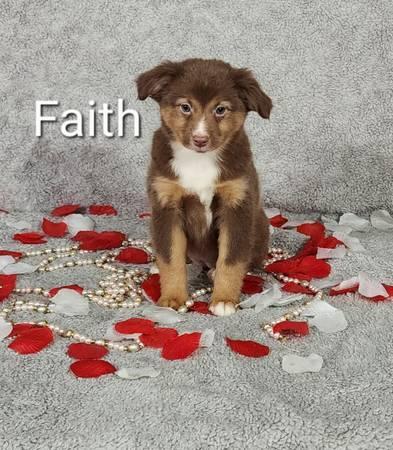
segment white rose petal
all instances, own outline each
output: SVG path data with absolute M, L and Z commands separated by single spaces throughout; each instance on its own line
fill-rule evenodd
M 388 230 L 393 229 L 393 218 L 387 210 L 377 210 L 373 212 L 372 213 L 370 219 L 373 227 L 380 230 Z
M 149 367 L 131 368 L 122 368 L 115 372 L 116 375 L 121 378 L 126 379 L 134 380 L 142 378 L 151 378 L 156 377 L 160 374 L 160 370 L 158 370 L 152 367 L 148 366 Z
M 348 226 L 354 230 L 357 231 L 367 231 L 370 227 L 370 222 L 366 219 L 360 217 L 352 213 L 345 213 L 340 217 L 339 221 L 339 225 Z
M 81 214 L 71 214 L 64 217 L 63 222 L 67 223 L 68 230 L 71 236 L 75 236 L 79 231 L 90 231 L 94 229 L 95 224 L 93 220 L 89 217 Z
M 309 372 L 319 372 L 321 369 L 323 364 L 323 360 L 321 356 L 316 354 L 311 354 L 307 357 L 303 357 L 293 354 L 284 355 L 282 359 L 282 369 L 287 372 L 293 374 Z

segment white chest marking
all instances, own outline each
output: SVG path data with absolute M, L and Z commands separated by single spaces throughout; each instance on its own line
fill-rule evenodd
M 198 153 L 192 150 L 186 148 L 180 144 L 173 142 L 171 144 L 173 150 L 174 156 L 171 162 L 172 169 L 177 176 L 182 187 L 191 193 L 197 194 L 201 202 L 205 207 L 206 218 L 208 227 L 211 225 L 212 220 L 211 203 L 214 195 L 215 185 L 219 175 L 219 169 L 216 152 Z

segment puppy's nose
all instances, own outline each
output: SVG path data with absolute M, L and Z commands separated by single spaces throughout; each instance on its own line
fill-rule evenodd
M 199 147 L 203 147 L 207 144 L 209 140 L 209 136 L 207 135 L 193 135 L 193 142 L 195 146 Z

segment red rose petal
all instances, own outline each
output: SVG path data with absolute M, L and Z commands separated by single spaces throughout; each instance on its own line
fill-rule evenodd
M 258 293 L 263 291 L 263 287 L 264 281 L 261 277 L 247 274 L 244 278 L 243 281 L 242 290 L 241 288 L 242 293 L 251 295 L 252 294 Z
M 153 334 L 142 334 L 139 339 L 146 347 L 155 348 L 162 348 L 168 341 L 172 340 L 178 336 L 177 330 L 172 328 L 167 328 L 155 327 Z
M 108 354 L 108 350 L 104 347 L 96 344 L 78 343 L 71 343 L 68 347 L 67 355 L 71 358 L 82 360 L 91 359 L 100 359 Z
M 266 271 L 286 274 L 300 279 L 305 279 L 300 275 L 302 274 L 312 278 L 323 278 L 329 275 L 331 267 L 326 261 L 317 259 L 315 256 L 311 255 L 310 256 L 291 258 L 284 260 L 275 262 L 265 267 Z
M 178 336 L 174 339 L 168 341 L 162 348 L 161 355 L 164 359 L 169 360 L 177 360 L 186 358 L 196 351 L 199 347 L 201 335 L 203 333 L 197 332 L 192 333 L 186 333 Z
M 279 333 L 283 335 L 299 335 L 304 336 L 309 334 L 309 330 L 308 323 L 304 321 L 283 321 L 278 323 L 273 326 L 273 333 Z
M 12 350 L 20 354 L 29 354 L 36 353 L 40 351 L 45 348 L 53 342 L 54 338 L 52 331 L 47 327 L 39 327 L 38 328 L 34 328 L 25 331 L 11 342 L 8 347 Z
M 78 204 L 67 204 L 58 207 L 52 210 L 51 215 L 56 216 L 65 216 L 74 213 L 75 213 L 82 207 Z
M 140 212 L 138 216 L 140 219 L 149 218 L 151 217 L 151 213 L 149 212 Z
M 91 205 L 88 210 L 89 214 L 96 215 L 117 215 L 117 211 L 113 206 L 109 205 Z
M 18 233 L 14 234 L 13 239 L 18 241 L 24 244 L 40 244 L 45 243 L 47 242 L 42 234 L 35 232 L 27 232 L 25 233 Z
M 90 250 L 92 251 L 109 249 L 121 247 L 122 243 L 126 238 L 126 234 L 116 231 L 105 231 L 100 233 L 91 231 L 81 231 L 76 234 L 73 238 L 73 240 L 80 242 L 79 248 L 85 250 Z
M 211 311 L 209 309 L 209 305 L 207 302 L 199 301 L 195 301 L 193 305 L 189 308 L 190 311 L 195 312 L 202 314 L 208 315 L 212 315 Z
M 252 357 L 256 358 L 263 357 L 268 355 L 270 350 L 268 346 L 263 345 L 257 342 L 249 340 L 236 340 L 226 337 L 226 342 L 232 351 L 241 355 L 248 357 Z
M 0 208 L 0 212 L 7 214 L 8 214 L 10 213 L 6 210 L 2 208 Z
M 70 369 L 74 375 L 80 378 L 96 378 L 105 375 L 114 373 L 117 369 L 111 364 L 107 361 L 98 359 L 100 360 L 82 360 L 76 361 L 70 365 Z
M 281 288 L 281 290 L 286 292 L 293 293 L 302 293 L 306 294 L 315 295 L 315 292 L 311 291 L 309 288 L 293 282 L 289 282 L 284 284 Z
M 15 274 L 11 275 L 8 275 L 0 274 L 0 302 L 6 299 L 12 292 L 15 288 L 16 282 L 16 276 Z
M 26 332 L 27 331 L 33 328 L 42 328 L 39 326 L 34 324 L 26 323 L 15 323 L 17 324 L 13 324 L 13 328 L 11 332 L 8 337 L 9 338 L 19 336 Z
M 324 248 L 328 248 L 333 249 L 340 245 L 344 245 L 343 242 L 333 236 L 329 236 L 322 239 L 318 242 L 318 247 Z
M 4 250 L 0 250 L 0 256 L 11 256 L 15 258 L 16 259 L 18 259 L 23 256 L 23 253 L 19 252 Z
M 120 252 L 115 259 L 121 262 L 131 264 L 147 264 L 150 260 L 150 256 L 147 252 L 142 249 L 133 247 L 128 247 L 120 251 Z
M 52 222 L 45 218 L 44 217 L 42 224 L 42 229 L 46 235 L 53 237 L 63 237 L 67 234 L 68 228 L 66 223 L 62 222 L 57 222 L 59 223 Z
M 78 285 L 77 285 L 73 284 L 75 285 L 67 285 L 50 289 L 49 294 L 49 296 L 50 298 L 54 296 L 58 293 L 59 290 L 64 289 L 70 289 L 74 290 L 80 294 L 84 293 L 83 292 L 83 288 Z
M 147 279 L 143 281 L 140 287 L 146 299 L 147 299 L 155 303 L 158 301 L 161 295 L 160 280 L 159 274 L 151 274 Z
M 393 286 L 384 284 L 383 285 L 388 294 L 388 297 L 378 296 L 372 297 L 369 299 L 375 302 L 384 301 L 392 297 L 393 297 Z
M 277 215 L 275 216 L 270 218 L 269 221 L 272 226 L 277 228 L 281 227 L 289 220 L 281 215 Z
M 84 242 L 98 237 L 99 235 L 100 234 L 96 231 L 94 231 L 88 230 L 90 231 L 85 230 L 87 231 L 80 231 L 74 236 L 73 236 L 72 240 L 79 242 Z
M 331 296 L 343 295 L 347 293 L 353 293 L 357 292 L 359 285 L 357 284 L 351 287 L 339 290 L 336 290 L 333 288 L 330 289 L 329 294 Z
M 317 253 L 318 248 L 318 244 L 316 243 L 311 239 L 310 238 L 296 254 L 295 257 L 298 258 L 311 255 L 316 255 Z
M 124 321 L 119 322 L 114 325 L 115 330 L 120 333 L 125 334 L 133 334 L 135 333 L 150 334 L 154 333 L 154 322 L 148 319 L 135 318 L 131 318 Z
M 315 242 L 319 242 L 324 236 L 325 230 L 326 230 L 324 225 L 323 224 L 319 222 L 314 222 L 316 223 L 307 223 L 300 225 L 296 228 L 297 232 L 301 233 L 305 235 L 310 236 L 311 240 Z

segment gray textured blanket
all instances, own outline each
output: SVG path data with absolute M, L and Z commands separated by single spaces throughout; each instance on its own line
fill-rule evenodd
M 158 378 L 129 381 L 110 376 L 100 379 L 78 380 L 68 371 L 71 360 L 65 355 L 68 342 L 59 338 L 54 345 L 36 355 L 23 357 L 10 351 L 3 343 L 0 347 L 1 373 L 0 446 L 11 449 L 82 448 L 161 448 L 312 449 L 391 449 L 393 444 L 392 410 L 393 392 L 391 387 L 393 339 L 391 321 L 392 301 L 375 304 L 357 296 L 332 297 L 329 302 L 344 311 L 349 324 L 347 329 L 339 333 L 325 335 L 314 330 L 309 336 L 283 344 L 270 340 L 260 331 L 260 324 L 280 316 L 286 308 L 270 308 L 258 314 L 251 310 L 243 310 L 230 317 L 222 318 L 189 313 L 186 321 L 176 327 L 182 331 L 196 331 L 212 327 L 217 334 L 212 348 L 201 350 L 193 357 L 183 361 L 168 362 L 159 357 L 159 351 L 146 349 L 137 354 L 120 354 L 113 351 L 107 359 L 119 367 L 138 367 L 151 365 L 162 370 Z M 355 233 L 367 249 L 365 254 L 356 253 L 332 263 L 334 272 L 347 278 L 363 270 L 392 283 L 393 238 L 391 232 L 372 231 L 368 233 Z M 19 275 L 19 286 L 42 286 L 46 288 L 75 283 L 88 288 L 96 285 L 102 274 L 98 269 L 77 268 L 40 275 Z M 108 311 L 92 306 L 88 317 L 61 318 L 54 314 L 44 317 L 96 337 L 102 336 L 109 326 L 130 313 Z M 315 352 L 323 357 L 324 365 L 319 373 L 291 375 L 281 370 L 281 356 L 294 352 L 304 356 Z M 262 342 L 270 346 L 272 352 L 268 357 L 259 359 L 246 358 L 232 353 L 224 343 L 225 336 Z M 142 222 L 129 219 L 103 218 L 97 220 L 100 229 L 117 229 L 139 238 L 147 234 Z M 273 244 L 284 246 L 292 252 L 304 241 L 304 237 L 293 231 L 276 231 Z M 9 242 L 12 230 L 1 226 L 2 248 L 20 248 L 15 243 Z M 195 288 L 201 280 L 195 276 L 190 282 Z M 49 245 L 59 246 L 59 240 L 51 240 Z M 18 318 L 27 320 L 32 316 L 19 314 Z M 41 215 L 32 216 L 38 223 Z

